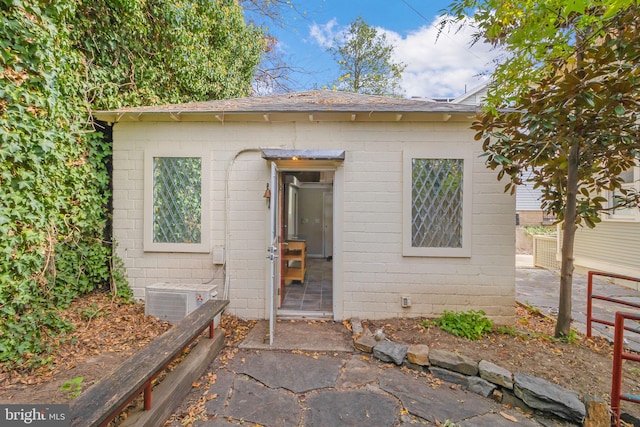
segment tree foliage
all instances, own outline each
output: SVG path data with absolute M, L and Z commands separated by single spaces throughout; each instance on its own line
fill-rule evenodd
M 62 0 L 0 0 L 0 236 L 0 342 L 0 362 L 10 367 L 44 362 L 45 338 L 63 332 L 68 325 L 56 316 L 57 308 L 67 306 L 74 297 L 116 281 L 123 273 L 112 270 L 119 260 L 113 258 L 107 230 L 110 192 L 109 166 L 111 151 L 108 133 L 93 132 L 89 110 L 131 105 L 190 101 L 247 95 L 264 44 L 260 31 L 244 24 L 241 10 L 235 2 L 222 0 L 100 0 L 84 1 Z M 126 293 L 127 287 L 119 282 L 118 291 Z
M 505 189 L 514 193 L 516 185 L 521 184 L 522 172 L 528 170 L 533 173 L 530 179 L 542 192 L 542 209 L 555 214 L 559 220 L 565 220 L 570 147 L 578 146 L 577 183 L 579 190 L 575 223 L 594 227 L 602 217 L 615 208 L 632 205 L 638 200 L 633 190 L 624 188 L 620 174 L 635 165 L 640 152 L 640 118 L 638 112 L 640 101 L 640 40 L 636 35 L 637 28 L 631 13 L 617 15 L 615 34 L 608 34 L 597 42 L 581 48 L 580 58 L 569 67 L 559 62 L 552 64 L 552 72 L 527 91 L 513 110 L 496 115 L 487 114 L 473 126 L 485 140 L 484 147 L 489 165 L 500 170 L 499 176 L 507 175 L 510 180 Z M 608 198 L 602 197 L 607 192 L 617 191 L 629 197 L 619 198 L 617 206 L 608 206 Z
M 504 55 L 497 63 L 492 77 L 493 83 L 489 87 L 486 105 L 491 111 L 504 106 L 513 106 L 525 96 L 531 85 L 552 72 L 552 64 L 558 60 L 569 64 L 575 61 L 578 46 L 575 42 L 591 43 L 604 34 L 612 17 L 617 13 L 637 3 L 637 0 L 546 0 L 543 4 L 535 0 L 454 0 L 446 11 L 447 15 L 442 21 L 443 29 L 450 23 L 459 23 L 463 25 L 472 25 L 477 29 L 474 42 L 482 39 L 497 48 L 504 50 Z
M 290 0 L 239 0 L 244 10 L 246 18 L 249 22 L 262 28 L 265 34 L 266 46 L 259 65 L 256 69 L 253 85 L 253 90 L 256 95 L 291 92 L 295 82 L 292 79 L 292 73 L 300 70 L 288 63 L 278 45 L 280 41 L 270 32 L 273 27 L 284 27 L 288 25 L 287 12 L 292 12 L 293 19 L 304 17 L 306 12 L 297 8 L 295 3 Z
M 573 246 L 576 228 L 583 223 L 592 228 L 608 210 L 622 206 L 636 206 L 639 195 L 622 187 L 621 172 L 637 164 L 640 151 L 640 123 L 637 111 L 640 104 L 640 43 L 637 20 L 639 9 L 635 1 L 572 1 L 556 0 L 542 5 L 527 0 L 514 3 L 490 0 L 480 2 L 463 0 L 451 6 L 456 16 L 461 17 L 465 10 L 478 10 L 476 17 L 480 30 L 479 36 L 506 49 L 508 59 L 498 67 L 489 91 L 488 109 L 472 127 L 477 131 L 476 138 L 485 140 L 483 145 L 489 167 L 499 170 L 498 177 L 509 179 L 504 191 L 515 191 L 515 186 L 522 183 L 523 172 L 532 171 L 534 187 L 542 189 L 542 208 L 564 222 L 559 309 L 556 336 L 569 336 L 571 317 L 571 291 L 573 268 Z M 615 191 L 625 196 L 617 199 L 618 206 L 609 206 L 606 194 Z
M 399 96 L 401 75 L 407 65 L 394 62 L 392 57 L 393 51 L 393 46 L 389 44 L 384 33 L 380 33 L 374 28 L 370 26 L 359 16 L 348 28 L 343 41 L 336 40 L 337 46 L 328 49 L 339 66 L 341 75 L 334 85 L 340 90 L 373 95 Z
M 191 0 L 187 1 L 159 0 L 146 1 L 136 0 L 95 0 L 84 2 L 78 9 L 72 23 L 74 30 L 71 34 L 73 45 L 86 60 L 89 91 L 87 95 L 94 108 L 111 108 L 122 105 L 137 105 L 143 103 L 171 103 L 228 98 L 249 94 L 255 69 L 264 47 L 261 30 L 244 24 L 242 10 L 232 1 Z

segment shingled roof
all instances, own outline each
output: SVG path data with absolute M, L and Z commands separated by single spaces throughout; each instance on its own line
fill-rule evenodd
M 462 115 L 467 117 L 475 114 L 478 109 L 474 106 L 436 102 L 431 100 L 396 98 L 326 90 L 311 91 L 258 97 L 252 97 L 178 104 L 124 108 L 108 111 L 95 111 L 94 116 L 100 120 L 111 122 L 125 121 L 206 120 L 211 117 L 219 121 L 238 121 L 257 120 L 264 121 L 291 120 L 293 116 L 302 114 L 309 120 L 396 121 L 410 119 L 415 120 L 422 115 L 443 114 L 449 118 L 453 115 Z

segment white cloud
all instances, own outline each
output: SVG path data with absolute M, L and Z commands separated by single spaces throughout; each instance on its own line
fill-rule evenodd
M 403 37 L 393 32 L 385 31 L 387 38 L 394 46 L 394 59 L 407 65 L 401 84 L 406 96 L 441 97 L 455 97 L 487 80 L 489 72 L 493 70 L 492 61 L 500 54 L 489 45 L 481 42 L 471 45 L 474 29 L 469 24 L 458 31 L 454 28 L 446 29 L 438 36 L 440 17 L 429 26 L 420 28 Z
M 471 45 L 474 29 L 468 24 L 458 31 L 454 28 L 444 29 L 438 37 L 440 20 L 439 16 L 429 25 L 410 32 L 404 37 L 397 33 L 383 28 L 376 29 L 385 34 L 388 42 L 394 46 L 394 59 L 407 65 L 402 78 L 401 86 L 406 97 L 424 97 L 431 98 L 456 97 L 477 86 L 488 79 L 488 75 L 493 69 L 492 61 L 498 56 L 499 52 L 493 50 L 491 46 L 481 42 Z M 310 35 L 317 44 L 324 49 L 332 47 L 336 38 L 343 37 L 345 28 L 339 26 L 337 19 L 333 18 L 324 25 L 314 23 L 310 28 Z
M 324 49 L 327 49 L 333 47 L 335 38 L 340 34 L 340 30 L 337 28 L 338 22 L 336 18 L 333 18 L 325 24 L 321 25 L 314 22 L 309 28 L 309 33 L 312 38 L 318 45 Z

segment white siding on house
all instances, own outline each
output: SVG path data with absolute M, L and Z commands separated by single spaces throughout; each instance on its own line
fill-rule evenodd
M 269 217 L 263 194 L 269 178 L 269 163 L 262 158 L 256 147 L 308 149 L 342 149 L 346 151 L 345 162 L 336 169 L 334 217 L 336 275 L 334 317 L 338 320 L 354 317 L 369 318 L 407 317 L 439 314 L 446 310 L 482 309 L 499 323 L 508 323 L 513 319 L 515 297 L 514 220 L 515 199 L 503 192 L 504 183 L 497 182 L 495 173 L 485 167 L 480 144 L 474 141 L 467 123 L 452 121 L 422 123 L 280 122 L 219 123 L 215 122 L 123 122 L 114 124 L 114 234 L 136 296 L 143 299 L 145 286 L 170 280 L 182 283 L 215 281 L 221 295 L 224 283 L 222 268 L 213 265 L 212 254 L 191 253 L 187 254 L 144 252 L 142 244 L 144 192 L 143 160 L 145 150 L 179 150 L 186 153 L 193 148 L 209 150 L 211 161 L 210 212 L 211 246 L 226 246 L 228 258 L 229 311 L 243 318 L 267 318 L 269 264 L 265 257 L 269 239 Z M 433 150 L 453 142 L 468 143 L 473 155 L 473 179 L 472 254 L 469 258 L 402 257 L 402 170 L 403 150 Z M 401 308 L 401 296 L 411 296 L 411 308 Z
M 481 105 L 487 95 L 487 91 L 488 87 L 486 83 L 483 83 L 467 91 L 467 92 L 451 101 L 453 103 L 467 105 Z
M 575 263 L 577 267 L 587 270 L 596 270 L 635 277 L 640 277 L 640 252 L 637 247 L 640 240 L 640 222 L 608 221 L 604 220 L 593 229 L 582 227 L 578 228 L 576 235 L 574 246 Z
M 540 200 L 541 194 L 540 190 L 536 189 L 533 189 L 533 184 L 525 182 L 523 185 L 519 185 L 516 190 L 517 195 L 516 198 L 516 211 L 541 211 L 541 204 Z
M 533 184 L 529 179 L 533 173 L 529 172 L 523 179 L 523 184 L 516 187 L 516 211 L 541 211 L 541 198 L 542 194 L 540 189 L 534 189 Z

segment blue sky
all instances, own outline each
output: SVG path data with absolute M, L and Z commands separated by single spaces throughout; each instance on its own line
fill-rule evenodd
M 492 60 L 496 55 L 489 46 L 479 43 L 471 48 L 469 42 L 472 31 L 468 29 L 457 32 L 453 29 L 442 34 L 436 42 L 437 30 L 436 26 L 441 10 L 448 5 L 449 1 L 422 0 L 292 0 L 296 10 L 285 11 L 282 27 L 268 28 L 279 40 L 278 50 L 288 64 L 303 72 L 293 73 L 293 89 L 297 91 L 318 88 L 328 85 L 337 77 L 338 66 L 326 50 L 357 17 L 362 17 L 366 23 L 385 33 L 388 41 L 394 46 L 395 61 L 407 64 L 401 84 L 405 97 L 456 97 L 482 83 L 491 69 Z

